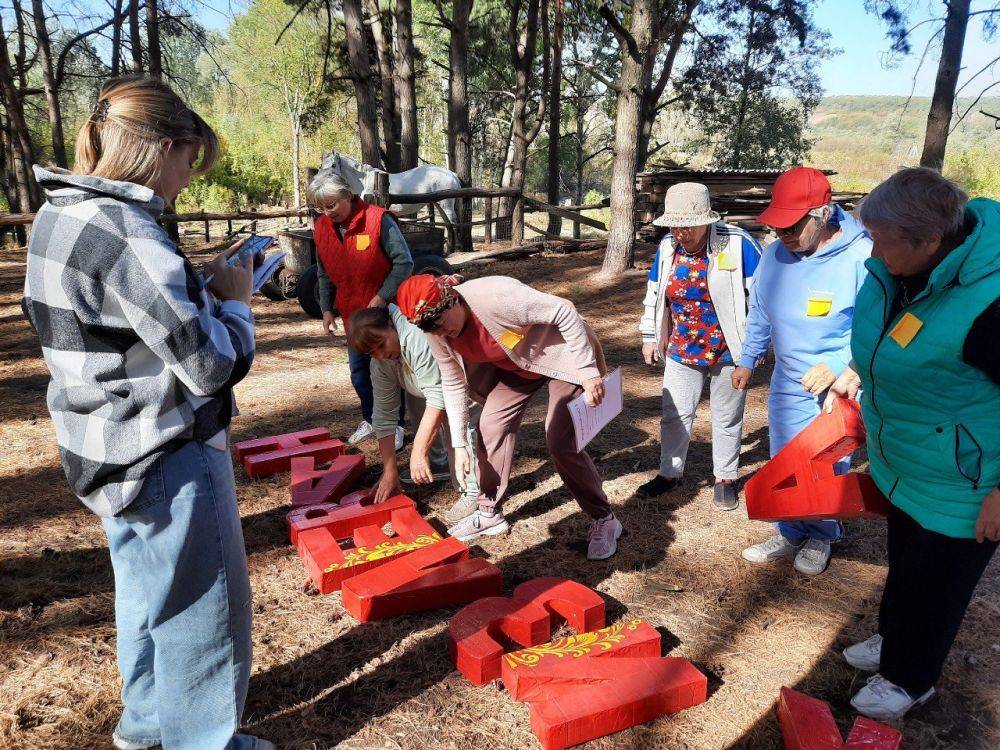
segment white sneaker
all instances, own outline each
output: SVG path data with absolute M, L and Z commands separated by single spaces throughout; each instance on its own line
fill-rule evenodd
M 812 539 L 806 541 L 795 557 L 794 566 L 797 571 L 806 575 L 818 575 L 826 569 L 831 556 L 831 543 L 827 541 Z
M 848 647 L 843 651 L 843 655 L 848 664 L 857 669 L 870 672 L 879 672 L 883 639 L 881 635 L 876 634 L 866 640 Z
M 877 673 L 869 679 L 866 684 L 851 700 L 851 704 L 859 713 L 878 721 L 888 721 L 899 719 L 912 708 L 921 705 L 931 698 L 936 691 L 933 687 L 921 696 L 914 698 L 906 691 L 890 682 Z
M 397 426 L 395 434 L 395 451 L 399 451 L 403 448 L 404 444 L 404 428 L 401 426 Z
M 609 514 L 606 518 L 593 520 L 588 536 L 589 541 L 587 558 L 591 560 L 604 560 L 614 555 L 617 550 L 617 541 L 623 531 L 623 526 L 613 514 Z
M 363 441 L 373 436 L 374 434 L 374 430 L 372 424 L 366 421 L 362 421 L 357 428 L 348 439 L 348 443 L 353 445 Z
M 510 525 L 501 513 L 488 514 L 478 509 L 447 530 L 447 534 L 463 542 L 471 541 L 481 536 L 488 536 L 501 534 L 509 530 Z
M 146 742 L 138 742 L 127 739 L 120 736 L 116 728 L 113 733 L 112 738 L 112 746 L 118 750 L 148 750 L 152 748 L 159 748 L 161 743 L 157 742 L 151 744 Z
M 742 557 L 746 560 L 753 563 L 763 563 L 794 556 L 800 546 L 791 543 L 780 533 L 762 542 L 743 550 Z

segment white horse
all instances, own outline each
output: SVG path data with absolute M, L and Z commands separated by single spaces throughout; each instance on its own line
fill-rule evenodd
M 418 195 L 434 191 L 458 189 L 463 186 L 455 173 L 441 167 L 430 165 L 424 165 L 399 173 L 389 174 L 389 192 L 398 195 Z M 374 176 L 379 170 L 343 154 L 333 151 L 325 154 L 322 159 L 321 169 L 330 170 L 344 178 L 355 194 L 360 195 L 372 192 Z M 455 199 L 449 198 L 436 202 L 448 224 L 454 224 L 458 221 L 455 205 Z M 390 207 L 391 211 L 399 216 L 413 216 L 426 204 L 415 203 L 413 204 L 395 204 Z

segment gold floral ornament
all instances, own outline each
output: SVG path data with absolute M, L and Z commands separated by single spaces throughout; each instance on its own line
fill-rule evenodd
M 411 541 L 398 541 L 388 540 L 371 547 L 365 546 L 359 547 L 347 553 L 343 562 L 333 563 L 323 570 L 327 574 L 335 571 L 357 566 L 364 563 L 384 559 L 408 552 L 427 547 L 441 540 L 441 535 L 435 532 L 429 535 L 419 535 Z
M 626 636 L 626 631 L 635 631 L 643 621 L 636 619 L 597 630 L 557 639 L 545 644 L 516 651 L 505 655 L 505 659 L 511 668 L 522 666 L 535 666 L 545 655 L 552 655 L 560 659 L 565 656 L 578 658 L 589 655 L 596 651 L 609 651 L 613 646 L 622 642 Z

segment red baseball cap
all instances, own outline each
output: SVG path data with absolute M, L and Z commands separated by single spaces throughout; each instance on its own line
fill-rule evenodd
M 808 167 L 795 167 L 781 174 L 774 183 L 770 205 L 756 220 L 766 225 L 781 229 L 793 226 L 811 210 L 828 204 L 832 198 L 832 191 L 828 178 L 819 170 Z

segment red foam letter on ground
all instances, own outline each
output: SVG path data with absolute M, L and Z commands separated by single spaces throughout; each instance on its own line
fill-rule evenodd
M 265 477 L 290 470 L 291 460 L 296 457 L 309 456 L 322 463 L 331 461 L 344 453 L 344 445 L 341 440 L 334 439 L 328 429 L 323 428 L 307 430 L 240 442 L 235 445 L 237 459 L 242 463 L 247 474 L 253 478 Z
M 365 458 L 363 454 L 340 455 L 333 460 L 328 468 L 321 470 L 315 470 L 316 461 L 315 457 L 299 457 L 291 459 L 291 502 L 293 506 L 303 506 L 338 501 L 351 490 L 365 469 Z
M 482 685 L 500 677 L 504 648 L 497 640 L 504 636 L 522 646 L 535 646 L 550 639 L 555 618 L 561 619 L 580 632 L 598 629 L 604 625 L 604 601 L 596 592 L 576 582 L 559 578 L 537 578 L 519 585 L 511 599 L 493 598 L 481 599 L 459 611 L 452 620 L 449 629 L 449 649 L 453 663 L 472 684 Z
M 431 545 L 441 540 L 440 535 L 412 508 L 393 510 L 390 516 L 393 536 L 386 535 L 378 522 L 379 505 L 363 507 L 367 510 L 375 509 L 371 515 L 359 514 L 352 518 L 354 546 L 342 550 L 335 534 L 331 533 L 332 526 L 304 530 L 297 534 L 298 551 L 315 585 L 323 595 L 340 589 L 344 581 L 374 567 L 379 567 L 391 559 Z
M 829 706 L 826 702 L 782 686 L 779 700 L 778 715 L 784 741 L 785 750 L 841 750 L 843 742 Z
M 529 701 L 538 699 L 557 682 L 561 680 L 576 687 L 581 685 L 564 679 L 562 671 L 553 674 L 553 669 L 559 670 L 567 665 L 582 666 L 583 657 L 659 657 L 661 650 L 661 635 L 647 621 L 639 619 L 624 622 L 604 628 L 558 639 L 542 645 L 508 653 L 502 658 L 502 677 L 504 685 L 512 698 L 519 701 Z
M 462 543 L 450 536 L 441 541 L 390 561 L 374 570 L 352 577 L 344 582 L 341 590 L 344 607 L 355 617 L 363 622 L 468 602 L 502 593 L 503 585 L 501 571 L 487 560 L 469 557 L 469 549 Z
M 844 750 L 900 750 L 902 746 L 902 735 L 898 730 L 865 717 L 857 717 L 844 746 Z
M 414 501 L 405 495 L 396 495 L 379 504 L 368 504 L 372 491 L 367 489 L 350 494 L 341 499 L 339 503 L 325 503 L 295 508 L 285 516 L 289 529 L 291 543 L 297 546 L 299 533 L 306 529 L 326 528 L 335 539 L 349 538 L 354 530 L 365 525 L 383 526 L 390 521 L 392 512 L 406 508 L 416 508 Z
M 611 656 L 607 658 L 584 657 L 577 663 L 565 662 L 550 669 L 550 688 L 542 691 L 539 700 L 531 702 L 531 728 L 547 750 L 559 750 L 645 723 L 661 716 L 703 703 L 707 698 L 707 678 L 685 659 L 670 657 L 639 658 Z
M 865 443 L 865 433 L 859 406 L 852 400 L 837 399 L 832 413 L 822 413 L 790 442 L 748 481 L 745 488 L 748 518 L 767 521 L 809 519 L 873 518 L 885 515 L 889 506 L 869 475 L 854 472 L 838 476 L 834 474 L 833 464 Z

